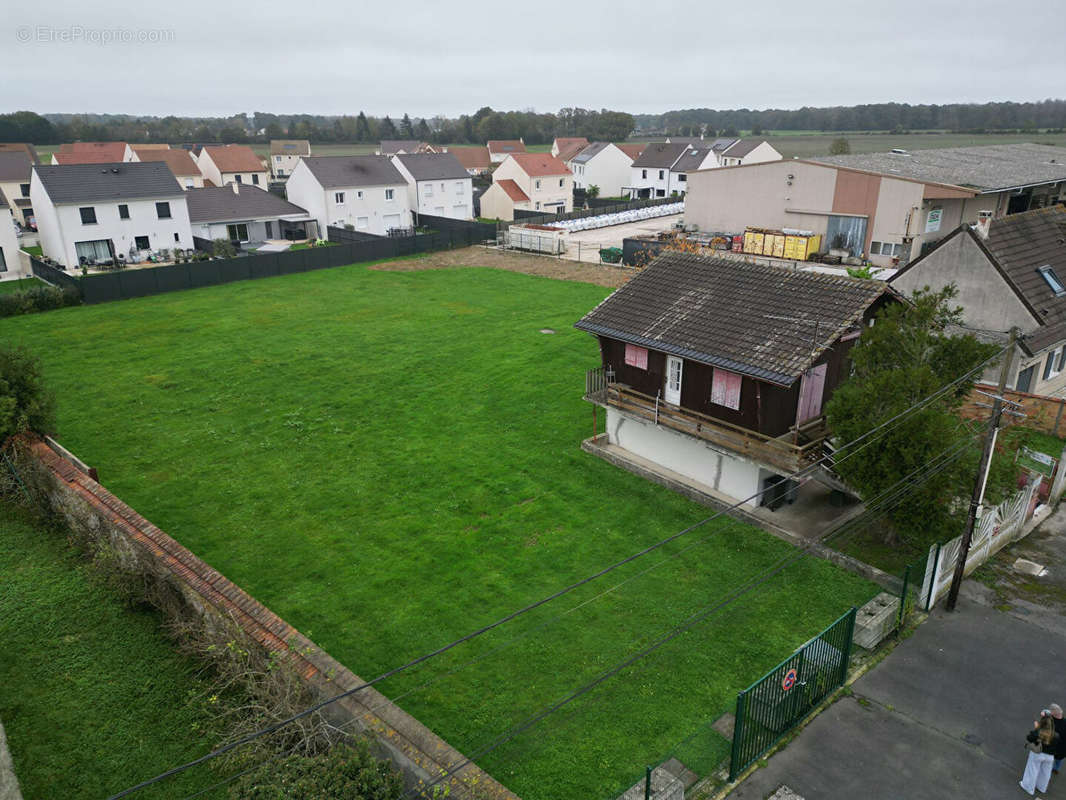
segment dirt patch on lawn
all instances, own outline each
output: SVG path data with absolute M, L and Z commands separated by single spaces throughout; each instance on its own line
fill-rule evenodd
M 402 259 L 373 265 L 370 269 L 389 271 L 412 271 L 432 269 L 447 269 L 463 267 L 481 267 L 501 269 L 555 279 L 584 282 L 617 289 L 637 273 L 636 269 L 584 263 L 544 256 L 500 250 L 490 247 L 472 246 L 458 249 L 431 253 L 415 259 Z

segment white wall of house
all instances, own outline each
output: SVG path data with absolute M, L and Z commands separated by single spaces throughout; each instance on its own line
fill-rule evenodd
M 320 234 L 325 237 L 328 225 L 342 227 L 351 224 L 356 230 L 376 235 L 386 235 L 390 228 L 406 228 L 412 225 L 411 207 L 406 183 L 391 185 L 323 188 L 302 160 L 286 183 L 286 194 L 289 201 L 307 210 L 318 222 Z
M 54 205 L 35 175 L 31 190 L 31 197 L 38 216 L 39 233 L 43 253 L 70 268 L 76 267 L 79 263 L 76 246 L 78 242 L 110 240 L 116 254 L 128 255 L 129 251 L 136 246 L 136 237 L 147 237 L 148 249 L 155 251 L 174 248 L 189 249 L 193 247 L 192 234 L 185 197 L 166 196 L 157 198 L 130 200 L 121 203 L 116 200 Z M 93 207 L 96 218 L 96 223 L 82 223 L 80 208 Z M 169 203 L 170 218 L 159 218 L 156 204 L 162 202 Z M 128 219 L 121 219 L 119 205 L 128 206 Z
M 622 186 L 629 186 L 633 159 L 612 143 L 583 164 L 572 162 L 568 164 L 573 174 L 573 187 L 586 189 L 594 185 L 598 187 L 600 196 L 610 197 L 619 196 L 622 191 Z
M 10 210 L 4 206 L 0 206 L 0 281 L 24 277 L 23 263 L 19 255 L 19 247 L 14 225 L 14 219 Z
M 199 174 L 195 175 L 189 175 L 175 176 L 184 189 L 199 188 L 204 188 L 204 179 L 202 175 Z
M 0 183 L 0 193 L 14 217 L 20 224 L 24 226 L 28 224 L 25 214 L 25 209 L 17 207 L 15 204 L 16 200 L 29 197 L 29 193 L 28 188 L 31 180 L 28 177 L 26 181 L 18 181 L 4 182 Z M 23 192 L 23 187 L 26 187 L 26 193 Z
M 231 239 L 229 225 L 239 226 L 243 225 L 247 232 L 247 236 L 237 237 L 236 241 L 247 242 L 251 241 L 262 242 L 267 239 L 266 220 L 245 220 L 247 221 L 192 223 L 192 232 L 194 236 L 206 239 L 213 240 L 222 238 Z M 278 226 L 277 220 L 271 220 L 273 231 L 273 238 L 277 238 Z
M 631 417 L 608 405 L 606 427 L 609 442 L 705 486 L 713 493 L 717 492 L 739 501 L 754 496 L 760 489 L 760 466 L 735 455 L 715 448 L 703 441 L 641 419 Z M 745 505 L 754 506 L 758 504 L 749 500 Z
M 675 176 L 668 167 L 640 167 L 630 166 L 630 179 L 628 185 L 634 187 L 633 196 L 638 196 L 638 191 L 642 189 L 649 189 L 651 198 L 669 196 L 675 191 L 679 192 L 687 190 L 688 181 L 679 186 Z
M 275 154 L 269 156 L 270 171 L 272 176 L 279 179 L 283 179 L 292 174 L 301 158 L 301 155 L 285 154 Z
M 207 148 L 203 148 L 196 158 L 197 166 L 204 178 L 213 182 L 215 186 L 220 187 L 234 182 L 258 186 L 266 190 L 269 183 L 268 174 L 266 170 L 251 172 L 221 172 L 209 154 Z
M 515 209 L 526 210 L 531 210 L 533 206 L 527 201 L 514 201 L 497 182 L 493 182 L 482 195 L 480 199 L 481 216 L 485 218 L 513 221 Z
M 473 191 L 471 178 L 455 178 L 417 181 L 399 158 L 394 157 L 390 160 L 407 182 L 407 197 L 409 207 L 419 213 L 464 220 L 472 219 L 473 209 Z
M 741 158 L 730 156 L 727 150 L 717 161 L 717 165 L 722 166 L 731 166 L 760 163 L 782 160 L 782 155 L 767 142 L 763 141 L 757 147 Z

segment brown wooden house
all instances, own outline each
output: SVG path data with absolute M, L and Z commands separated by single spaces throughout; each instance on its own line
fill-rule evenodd
M 885 283 L 726 259 L 666 251 L 624 287 L 616 291 L 575 325 L 599 338 L 602 365 L 588 374 L 586 398 L 606 408 L 608 442 L 729 497 L 745 500 L 818 459 L 826 432 L 822 410 L 834 389 L 848 374 L 848 351 L 882 303 L 895 296 Z

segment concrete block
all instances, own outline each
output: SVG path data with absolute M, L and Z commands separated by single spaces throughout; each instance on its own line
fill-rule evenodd
M 883 591 L 857 611 L 853 642 L 867 650 L 873 650 L 895 627 L 898 620 L 900 598 Z

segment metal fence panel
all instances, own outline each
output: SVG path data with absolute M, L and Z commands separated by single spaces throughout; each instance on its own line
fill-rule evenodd
M 747 689 L 738 694 L 730 770 L 730 780 L 734 780 L 747 767 L 758 759 L 846 680 L 850 658 L 856 611 L 854 607 Z

